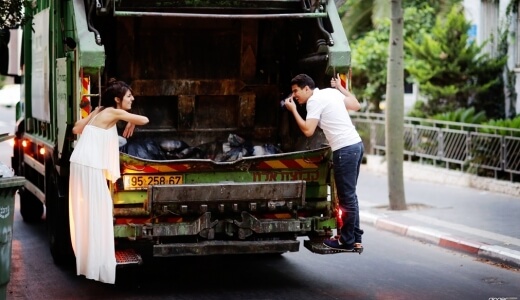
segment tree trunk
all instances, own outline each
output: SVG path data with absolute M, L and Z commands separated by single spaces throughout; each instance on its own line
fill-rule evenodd
M 389 54 L 387 66 L 386 107 L 386 151 L 389 199 L 389 206 L 391 210 L 406 210 L 406 203 L 404 189 L 403 171 L 404 125 L 404 75 L 403 58 L 404 54 L 403 45 L 403 17 L 402 0 L 390 0 L 391 4 L 391 28 L 389 44 Z

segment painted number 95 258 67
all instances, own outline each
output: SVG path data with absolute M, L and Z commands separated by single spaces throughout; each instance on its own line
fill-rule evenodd
M 125 189 L 142 189 L 147 187 L 150 185 L 164 185 L 183 184 L 183 175 L 159 175 L 155 176 L 145 175 L 124 175 L 123 178 Z

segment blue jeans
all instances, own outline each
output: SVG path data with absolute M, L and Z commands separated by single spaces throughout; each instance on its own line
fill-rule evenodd
M 363 231 L 359 228 L 359 211 L 358 200 L 356 192 L 357 181 L 360 172 L 360 168 L 364 152 L 364 147 L 362 142 L 344 147 L 333 152 L 333 167 L 337 196 L 339 200 L 339 206 L 342 211 L 342 219 L 343 225 L 340 230 L 341 242 L 352 247 L 354 243 L 361 243 Z

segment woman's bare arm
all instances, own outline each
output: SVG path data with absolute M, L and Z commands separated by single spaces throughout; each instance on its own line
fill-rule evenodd
M 114 109 L 114 116 L 116 120 L 116 122 L 119 120 L 123 120 L 127 122 L 131 123 L 135 125 L 144 125 L 148 123 L 149 119 L 145 116 L 140 115 L 127 112 L 127 111 L 120 109 Z
M 101 111 L 102 107 L 98 106 L 86 117 L 77 121 L 76 122 L 72 130 L 73 134 L 81 134 L 86 125 L 88 124 L 91 119 Z

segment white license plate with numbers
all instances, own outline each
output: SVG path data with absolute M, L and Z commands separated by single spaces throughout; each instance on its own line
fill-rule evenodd
M 168 185 L 183 184 L 183 175 L 124 175 L 123 180 L 125 189 L 144 189 L 151 185 Z

